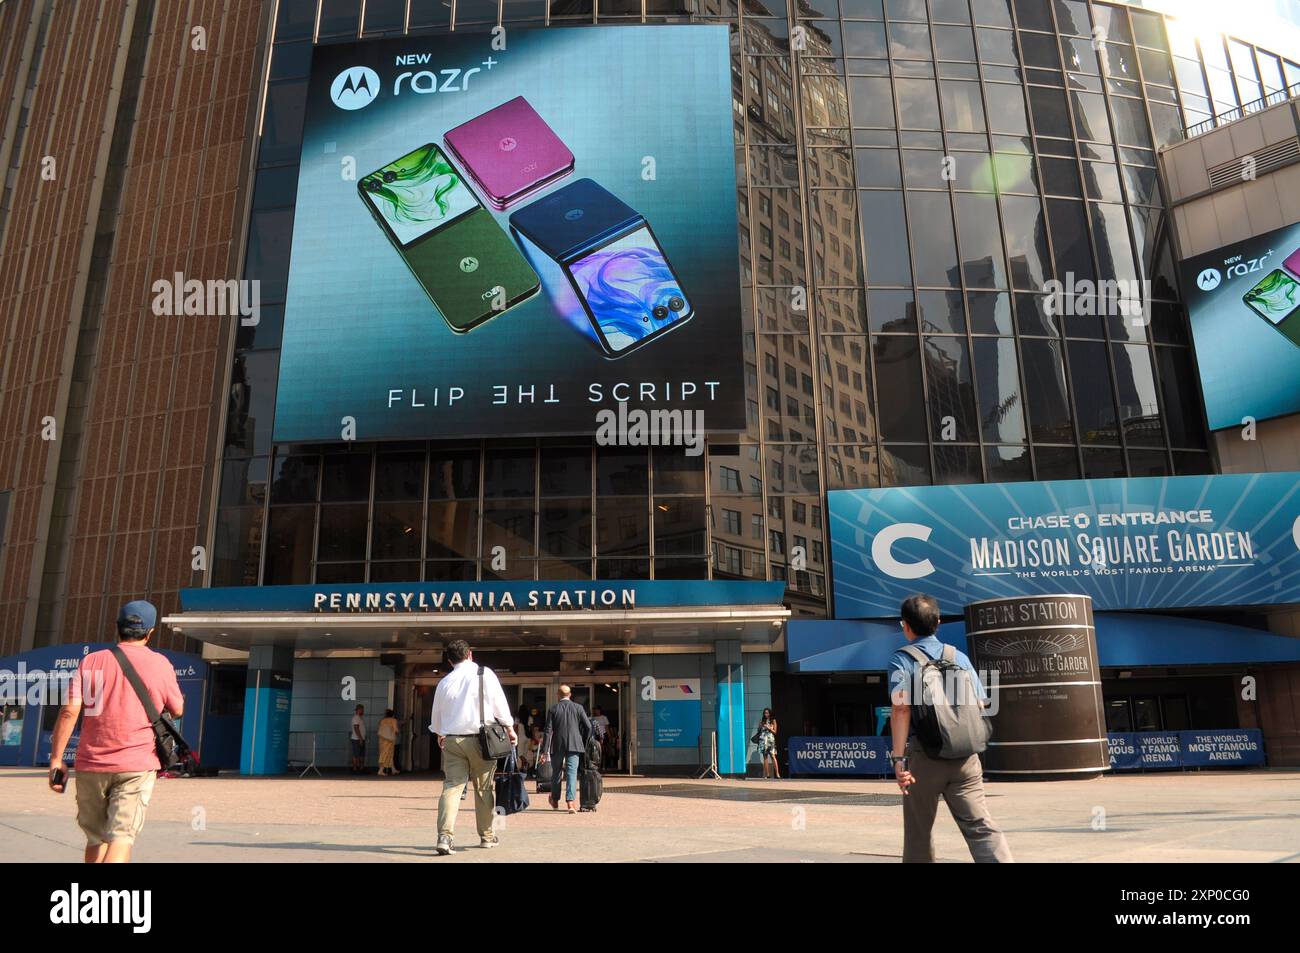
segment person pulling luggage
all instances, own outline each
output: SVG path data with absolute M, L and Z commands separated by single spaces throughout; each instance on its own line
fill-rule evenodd
M 565 785 L 566 805 L 569 814 L 577 813 L 578 779 L 578 766 L 593 732 L 591 721 L 583 707 L 571 699 L 572 691 L 569 685 L 561 685 L 559 689 L 560 700 L 548 711 L 542 749 L 543 757 L 553 765 L 553 777 L 549 798 L 552 810 L 558 810 L 561 783 Z

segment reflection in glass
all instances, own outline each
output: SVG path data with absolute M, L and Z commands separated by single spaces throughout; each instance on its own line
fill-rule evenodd
M 1040 290 L 1046 277 L 1047 247 L 1046 230 L 1040 202 L 1037 198 L 1005 195 L 1000 197 L 1013 287 Z
M 966 337 L 927 336 L 925 340 L 926 368 L 926 383 L 929 395 L 931 438 L 937 442 L 964 441 L 978 441 L 974 390 Z
M 371 559 L 419 559 L 421 546 L 420 526 L 423 516 L 421 502 L 376 502 L 374 508 L 374 524 L 371 543 Z
M 907 198 L 913 250 L 914 271 L 917 284 L 957 287 L 962 283 L 957 264 L 957 256 L 949 195 L 945 192 L 910 192 Z
M 961 251 L 962 273 L 968 288 L 1007 288 L 1002 239 L 999 227 L 996 201 L 993 196 L 959 192 L 955 197 Z
M 1032 438 L 1035 442 L 1058 443 L 1070 443 L 1075 441 L 1059 340 L 1023 339 L 1021 345 L 1023 352 L 1028 411 Z
M 368 505 L 363 503 L 322 505 L 317 550 L 317 559 L 323 561 L 362 560 L 366 559 L 366 544 L 368 513 Z
M 881 335 L 873 338 L 873 345 L 880 409 L 880 431 L 883 439 L 922 442 L 926 439 L 924 402 L 917 340 L 911 337 Z
M 906 233 L 906 223 L 903 213 L 902 193 L 898 192 L 862 191 L 859 195 L 860 220 L 862 225 L 866 255 L 867 283 L 872 286 L 909 285 L 913 282 L 906 244 L 898 239 Z
M 979 393 L 980 418 L 983 438 L 988 443 L 1010 444 L 1024 442 L 1025 434 L 1018 361 L 1015 338 L 1007 337 L 978 337 L 973 339 L 974 357 Z
M 478 517 L 476 501 L 465 500 L 456 502 L 429 502 L 428 510 L 427 557 L 432 558 L 446 558 L 451 557 L 476 558 L 478 550 Z
M 1081 443 L 1090 444 L 1118 444 L 1119 440 L 1109 364 L 1104 343 L 1087 341 L 1068 341 L 1069 369 Z
M 1117 344 L 1112 346 L 1119 397 L 1120 419 L 1128 445 L 1163 446 L 1163 433 L 1149 348 L 1143 345 Z

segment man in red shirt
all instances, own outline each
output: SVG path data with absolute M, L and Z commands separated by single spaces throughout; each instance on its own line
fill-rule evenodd
M 85 717 L 75 758 L 77 819 L 87 839 L 86 863 L 129 862 L 134 840 L 141 830 L 159 764 L 153 731 L 144 707 L 111 650 L 101 650 L 85 656 L 69 686 L 68 703 L 61 708 L 53 733 L 49 785 L 58 794 L 66 789 L 66 777 L 60 779 L 65 748 L 84 706 Z M 180 717 L 183 712 L 183 699 L 172 664 L 165 656 L 146 647 L 155 629 L 158 611 L 147 601 L 132 601 L 123 606 L 116 622 L 121 649 L 134 667 L 158 711 Z

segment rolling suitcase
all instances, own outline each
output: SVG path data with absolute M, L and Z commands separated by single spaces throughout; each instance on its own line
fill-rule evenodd
M 579 775 L 579 785 L 580 811 L 595 811 L 603 793 L 603 778 L 599 771 L 584 759 Z
M 549 758 L 547 761 L 537 764 L 534 770 L 537 793 L 546 793 L 550 792 L 553 776 L 553 766 Z

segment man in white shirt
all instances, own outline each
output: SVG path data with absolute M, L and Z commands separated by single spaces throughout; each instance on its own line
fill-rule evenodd
M 482 715 L 480 719 L 480 689 L 479 666 L 473 662 L 472 650 L 463 639 L 448 644 L 443 655 L 453 669 L 439 683 L 435 693 L 430 726 L 442 751 L 444 783 L 439 803 L 437 853 L 444 856 L 453 853 L 453 835 L 460 800 L 467 784 L 472 781 L 474 786 L 476 818 L 481 848 L 497 847 L 498 840 L 493 829 L 494 807 L 493 776 L 497 762 L 484 758 L 480 749 L 479 730 L 484 723 L 496 723 L 506 726 L 512 745 L 518 742 L 509 705 L 496 674 L 485 666 L 482 671 Z

